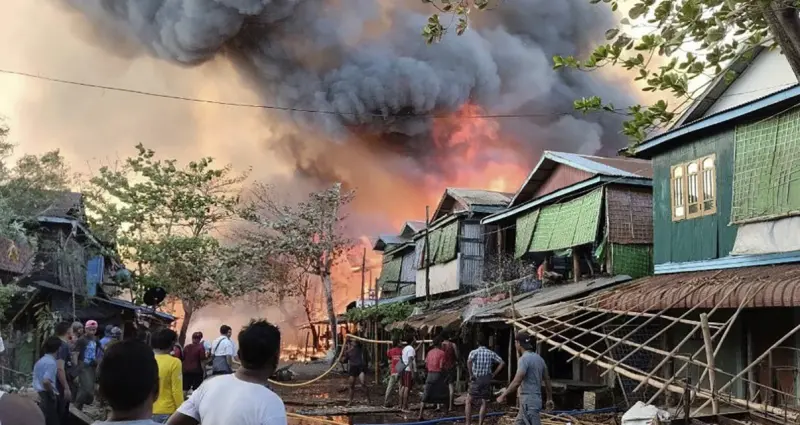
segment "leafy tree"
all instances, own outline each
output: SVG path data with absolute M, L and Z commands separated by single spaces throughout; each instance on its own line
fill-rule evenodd
M 635 80 L 645 82 L 644 91 L 669 93 L 678 101 L 673 105 L 661 99 L 650 105 L 612 105 L 596 95 L 575 100 L 575 109 L 583 112 L 603 110 L 628 116 L 621 132 L 630 137 L 634 145 L 644 140 L 652 130 L 670 123 L 705 87 L 717 78 L 724 78 L 729 81 L 736 76 L 727 66 L 737 55 L 750 55 L 756 46 L 779 47 L 796 75 L 800 79 L 800 18 L 797 0 L 636 0 L 628 12 L 628 17 L 621 20 L 618 27 L 609 29 L 605 32 L 606 42 L 597 46 L 587 58 L 554 56 L 554 68 L 570 68 L 589 71 L 608 66 L 617 66 L 636 73 Z M 470 10 L 486 9 L 491 3 L 487 0 L 421 0 L 433 4 L 442 12 L 457 15 L 456 33 L 461 34 L 467 29 Z M 430 43 L 439 41 L 448 29 L 442 24 L 439 15 L 432 15 L 423 30 L 423 37 Z M 594 4 L 602 3 L 616 11 L 621 0 L 586 0 Z
M 172 296 L 180 300 L 184 315 L 179 337 L 183 344 L 193 313 L 209 303 L 229 300 L 255 289 L 235 277 L 239 257 L 235 249 L 224 246 L 214 235 L 236 215 L 240 186 L 247 174 L 234 174 L 230 166 L 215 169 L 212 158 L 203 158 L 179 168 L 176 160 L 157 160 L 154 150 L 145 149 L 140 143 L 137 147 L 137 155 L 127 159 L 118 168 L 102 167 L 97 175 L 91 179 L 92 188 L 88 206 L 94 227 L 116 242 L 121 259 L 134 267 L 131 291 L 140 302 L 146 287 L 161 286 Z
M 279 258 L 292 269 L 296 269 L 312 275 L 319 276 L 322 282 L 326 301 L 327 312 L 331 329 L 335 331 L 337 327 L 333 296 L 333 285 L 331 274 L 333 266 L 353 245 L 353 241 L 344 234 L 343 227 L 346 216 L 343 210 L 355 195 L 352 191 L 343 192 L 340 184 L 336 184 L 327 189 L 309 194 L 308 198 L 300 202 L 294 203 L 287 202 L 278 195 L 274 187 L 264 184 L 256 184 L 251 191 L 249 201 L 242 212 L 242 216 L 257 227 L 250 238 L 246 239 L 246 243 L 257 244 L 262 247 L 261 253 Z M 334 339 L 334 347 L 339 343 Z

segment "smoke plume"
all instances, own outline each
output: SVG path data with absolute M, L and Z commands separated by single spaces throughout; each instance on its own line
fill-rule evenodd
M 265 104 L 296 109 L 292 112 L 265 110 L 265 120 L 275 136 L 267 145 L 276 155 L 294 163 L 298 176 L 326 182 L 343 181 L 361 189 L 360 211 L 367 212 L 377 199 L 382 209 L 408 210 L 408 200 L 419 199 L 421 186 L 441 194 L 442 184 L 462 184 L 464 172 L 481 173 L 488 165 L 501 163 L 524 170 L 534 163 L 542 148 L 587 153 L 611 154 L 622 145 L 619 118 L 606 115 L 565 115 L 577 97 L 599 95 L 619 105 L 632 104 L 628 88 L 589 74 L 551 70 L 552 55 L 577 55 L 587 50 L 613 22 L 611 11 L 583 0 L 506 0 L 493 10 L 472 15 L 472 28 L 459 38 L 450 33 L 440 44 L 426 45 L 419 33 L 431 9 L 414 0 L 63 0 L 89 18 L 98 43 L 115 52 L 120 37 L 137 42 L 148 54 L 190 67 L 221 56 L 233 63 Z M 527 115 L 493 120 L 492 137 L 471 134 L 464 143 L 454 143 L 452 138 L 474 119 L 475 114 Z M 436 117 L 460 113 L 462 119 L 441 119 Z M 129 42 L 117 54 L 131 55 Z M 420 217 L 417 204 L 414 211 L 407 218 Z M 384 195 L 391 186 L 392 197 Z

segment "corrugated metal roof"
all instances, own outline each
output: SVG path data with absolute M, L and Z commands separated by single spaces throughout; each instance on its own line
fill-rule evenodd
M 80 295 L 83 298 L 93 301 L 97 301 L 110 304 L 119 307 L 135 311 L 146 314 L 152 314 L 162 319 L 170 321 L 174 321 L 175 317 L 167 313 L 157 311 L 149 307 L 140 306 L 124 300 L 113 298 L 91 297 Z M 72 294 L 70 289 L 45 281 L 34 281 L 33 284 L 38 287 L 62 292 Z
M 464 202 L 469 206 L 481 205 L 484 206 L 507 206 L 513 194 L 487 190 L 481 190 L 457 188 L 448 188 L 447 191 L 450 195 Z
M 651 162 L 646 160 L 627 158 L 611 158 L 552 151 L 545 151 L 537 164 L 520 188 L 513 196 L 509 206 L 518 205 L 533 199 L 540 186 L 547 181 L 555 167 L 560 164 L 590 173 L 594 176 L 602 176 L 652 179 L 653 171 Z
M 621 177 L 630 177 L 653 178 L 653 173 L 652 163 L 646 160 L 627 158 L 611 158 L 569 153 L 561 152 L 546 152 L 556 161 L 599 175 L 603 175 Z
M 387 248 L 388 245 L 398 245 L 406 243 L 410 241 L 410 239 L 397 235 L 387 234 L 383 234 L 378 236 L 378 237 L 373 245 L 373 250 L 381 251 Z
M 619 275 L 621 276 L 604 277 L 571 283 L 565 283 L 543 288 L 536 292 L 531 296 L 514 303 L 514 307 L 517 317 L 524 317 L 536 314 L 540 307 L 558 303 L 585 294 L 609 288 L 631 280 L 629 276 Z M 482 322 L 503 321 L 513 316 L 509 300 L 496 303 L 490 308 L 473 316 L 473 320 Z
M 661 310 L 677 302 L 674 308 L 685 309 L 697 306 L 701 308 L 713 308 L 718 302 L 722 301 L 720 308 L 737 308 L 745 298 L 748 290 L 755 294 L 744 307 L 800 307 L 800 264 L 784 264 L 782 265 L 738 268 L 651 276 L 636 280 L 636 285 L 602 297 L 597 301 L 603 308 L 634 311 Z M 729 296 L 725 295 L 732 290 Z
M 52 204 L 47 209 L 42 212 L 41 216 L 74 219 L 82 220 L 82 194 L 75 192 L 60 192 L 54 194 Z
M 447 188 L 444 193 L 436 209 L 431 217 L 431 221 L 435 222 L 450 214 L 462 211 L 484 213 L 492 213 L 500 210 L 508 206 L 513 194 L 506 193 L 488 190 L 466 189 L 460 188 Z
M 423 221 L 407 221 L 404 226 L 404 232 L 406 227 L 415 233 L 425 229 L 425 222 Z

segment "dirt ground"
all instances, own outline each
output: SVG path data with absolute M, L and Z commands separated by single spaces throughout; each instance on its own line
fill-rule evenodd
M 348 378 L 339 367 L 322 379 L 308 385 L 299 387 L 287 387 L 274 384 L 270 386 L 283 399 L 288 411 L 295 412 L 311 409 L 329 408 L 333 413 L 348 402 Z M 411 412 L 405 413 L 396 410 L 392 412 L 362 414 L 358 413 L 347 415 L 335 414 L 322 418 L 352 424 L 387 424 L 417 421 L 419 404 L 423 388 L 421 384 L 413 387 L 410 402 Z M 386 386 L 383 382 L 376 383 L 372 373 L 367 376 L 367 382 L 370 398 L 369 403 L 361 386 L 356 387 L 353 407 L 357 409 L 377 408 L 383 405 Z M 328 364 L 312 363 L 310 364 L 295 364 L 290 369 L 296 374 L 291 384 L 301 383 L 319 376 L 329 368 Z M 447 413 L 444 408 L 437 412 L 432 406 L 424 411 L 424 420 L 461 416 L 465 415 L 463 406 L 454 406 L 454 411 Z M 397 391 L 393 391 L 389 401 L 389 406 L 395 409 L 399 400 Z M 311 421 L 292 419 L 291 424 L 312 425 Z M 488 411 L 509 410 L 507 406 L 502 407 L 492 404 Z M 486 425 L 495 425 L 499 422 L 497 417 L 486 419 Z

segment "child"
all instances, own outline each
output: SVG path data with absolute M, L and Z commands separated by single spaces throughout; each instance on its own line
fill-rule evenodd
M 58 368 L 56 358 L 56 354 L 61 346 L 61 340 L 55 336 L 51 336 L 45 342 L 43 348 L 44 355 L 35 363 L 33 370 L 33 381 L 32 385 L 34 389 L 38 393 L 40 401 L 39 405 L 45 417 L 46 425 L 59 425 L 60 421 L 59 418 L 60 414 L 58 404 L 58 392 L 56 388 L 56 376 Z

